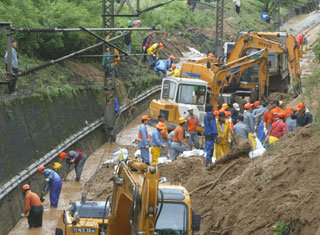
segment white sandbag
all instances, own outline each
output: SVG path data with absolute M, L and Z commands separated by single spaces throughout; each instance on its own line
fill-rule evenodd
M 261 143 L 257 137 L 255 138 L 256 142 L 256 149 L 253 151 L 249 152 L 249 157 L 252 158 L 260 156 L 264 155 L 263 154 L 266 150 Z
M 113 159 L 110 159 L 104 162 L 104 164 L 108 164 L 118 162 L 120 160 L 126 160 L 128 157 L 128 150 L 124 148 L 118 150 L 114 152 L 113 151 L 112 158 Z
M 188 151 L 184 151 L 181 156 L 182 157 L 187 157 L 198 156 L 202 156 L 203 158 L 204 154 L 204 151 L 200 149 L 193 149 L 195 150 Z
M 158 164 L 167 163 L 169 163 L 173 161 L 166 158 L 168 157 L 159 157 L 158 160 Z
M 136 158 L 141 157 L 141 150 L 139 149 L 137 150 L 136 150 L 134 155 L 135 157 Z

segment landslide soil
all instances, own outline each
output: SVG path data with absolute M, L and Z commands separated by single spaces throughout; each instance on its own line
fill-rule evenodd
M 320 164 L 320 151 L 319 132 L 313 131 L 310 126 L 306 128 L 299 128 L 293 133 L 289 134 L 276 144 L 262 157 L 252 159 L 246 158 L 239 158 L 223 164 L 205 167 L 203 158 L 179 159 L 171 164 L 158 166 L 161 176 L 166 176 L 167 180 L 172 183 L 182 184 L 190 192 L 196 188 L 210 182 L 217 180 L 216 186 L 206 193 L 209 187 L 196 191 L 191 194 L 192 205 L 196 213 L 200 213 L 202 217 L 200 234 L 272 234 L 271 226 L 279 220 L 290 225 L 292 234 L 315 234 L 319 226 L 320 218 L 320 213 L 318 209 L 320 205 L 320 184 L 319 180 L 320 174 L 319 168 Z M 226 173 L 218 178 L 224 169 L 231 166 Z

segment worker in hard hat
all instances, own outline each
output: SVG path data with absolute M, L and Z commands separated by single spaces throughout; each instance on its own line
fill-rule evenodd
M 168 72 L 168 76 L 180 77 L 180 72 L 176 67 L 176 65 L 173 65 L 171 66 L 172 70 L 169 74 Z
M 43 207 L 41 201 L 39 197 L 36 193 L 32 192 L 29 184 L 25 184 L 22 188 L 22 191 L 25 196 L 25 209 L 23 214 L 22 215 L 23 217 L 27 216 L 28 220 L 29 228 L 37 227 L 41 227 L 42 225 Z
M 39 166 L 38 170 L 38 174 L 40 174 L 44 175 L 45 179 L 47 182 L 47 184 L 44 191 L 49 191 L 50 189 L 50 203 L 51 207 L 57 207 L 58 205 L 60 195 L 62 186 L 62 181 L 58 173 L 50 169 L 46 168 L 43 166 Z
M 238 123 L 237 122 L 237 118 L 240 114 L 239 115 L 240 110 L 240 107 L 238 103 L 233 103 L 231 110 L 231 117 L 234 124 Z
M 227 103 L 223 103 L 221 107 L 223 109 L 227 111 L 229 109 L 229 105 Z
M 175 160 L 177 156 L 185 151 L 187 151 L 188 144 L 186 139 L 185 138 L 185 132 L 184 128 L 186 123 L 186 119 L 184 117 L 180 117 L 178 121 L 179 125 L 176 127 L 174 132 L 173 141 L 171 145 L 171 157 L 170 155 L 171 160 Z
M 149 157 L 150 137 L 147 130 L 147 126 L 149 122 L 150 118 L 146 115 L 145 115 L 141 117 L 142 124 L 140 125 L 138 135 L 138 145 L 140 149 L 141 153 L 141 156 L 144 163 L 149 164 Z
M 206 158 L 206 165 L 212 163 L 212 160 L 214 148 L 214 142 L 218 135 L 218 132 L 216 124 L 216 120 L 214 114 L 212 113 L 213 109 L 213 108 L 212 104 L 207 104 L 205 108 L 206 114 L 204 117 L 204 129 L 205 141 L 205 145 L 204 150 Z
M 161 136 L 162 143 L 164 146 L 164 148 L 162 148 L 161 155 L 161 157 L 167 157 L 168 148 L 169 144 L 168 145 L 169 136 L 167 127 L 165 123 L 165 115 L 162 113 L 161 112 L 158 116 L 158 123 L 160 123 L 163 127 L 162 131 L 160 132 Z
M 276 99 L 271 102 L 272 108 L 269 115 L 268 123 L 268 127 L 271 127 L 272 124 L 278 120 L 280 112 L 284 112 L 283 111 L 280 107 L 279 108 L 280 104 L 279 100 Z
M 156 63 L 154 68 L 153 68 L 155 73 L 159 76 L 160 76 L 160 71 L 162 74 L 164 79 L 165 78 L 167 77 L 167 71 L 169 67 L 170 69 L 170 60 L 158 60 Z
M 269 144 L 272 144 L 279 140 L 279 139 L 287 133 L 287 126 L 284 120 L 285 118 L 285 114 L 284 112 L 280 112 L 278 116 L 278 120 L 272 124 L 269 136 Z
M 104 67 L 106 76 L 110 76 L 111 74 L 111 64 L 112 58 L 110 48 L 106 48 L 106 50 L 104 54 L 102 62 L 102 66 Z
M 168 59 L 166 60 L 168 65 L 167 70 L 169 70 L 172 66 L 174 62 L 175 58 L 173 55 L 170 55 Z
M 62 152 L 60 154 L 60 160 L 66 158 L 66 172 L 63 178 L 63 180 L 66 180 L 67 175 L 68 175 L 71 164 L 75 164 L 75 167 L 74 167 L 76 175 L 76 181 L 80 181 L 81 176 L 84 165 L 87 159 L 87 155 L 82 152 L 76 151 L 69 151 L 68 153 Z
M 221 158 L 223 155 L 229 152 L 229 145 L 231 144 L 232 140 L 232 134 L 231 127 L 229 122 L 225 117 L 225 112 L 219 112 L 218 117 L 217 121 L 216 119 L 216 124 L 218 132 L 218 136 L 215 141 L 214 148 L 214 157 L 217 159 Z
M 188 141 L 189 145 L 189 149 L 192 150 L 192 147 L 194 143 L 194 145 L 196 149 L 199 149 L 199 141 L 197 129 L 197 126 L 202 126 L 197 115 L 195 114 L 194 113 L 192 105 L 187 108 L 188 112 L 188 114 L 186 117 L 186 126 L 187 132 L 189 136 Z
M 115 71 L 114 72 L 115 77 L 118 78 L 119 73 L 118 66 L 119 62 L 120 64 L 120 57 L 119 52 L 115 47 L 113 50 L 114 60 L 114 61 L 111 65 L 111 70 Z
M 303 103 L 299 103 L 297 107 L 297 114 L 296 112 L 297 118 L 297 126 L 302 127 L 303 127 L 309 124 L 310 123 L 312 123 L 313 119 L 311 112 L 307 109 Z
M 152 69 L 154 67 L 158 59 L 159 55 L 159 50 L 163 48 L 163 44 L 161 43 L 156 43 L 154 44 L 150 47 L 147 49 L 148 59 L 149 63 Z
M 244 106 L 244 108 L 245 110 L 243 115 L 244 119 L 243 123 L 248 126 L 249 131 L 249 135 L 248 136 L 249 140 L 251 141 L 253 150 L 255 150 L 256 146 L 256 142 L 255 137 L 256 139 L 255 129 L 255 125 L 254 118 L 252 114 L 253 108 L 253 104 L 249 103 L 246 103 Z
M 161 153 L 162 149 L 166 146 L 162 143 L 161 135 L 160 132 L 162 132 L 164 128 L 165 127 L 163 123 L 158 123 L 155 130 L 152 133 L 151 141 L 152 147 L 151 146 L 152 163 L 150 164 L 154 165 L 158 163 L 158 159 L 161 155 Z

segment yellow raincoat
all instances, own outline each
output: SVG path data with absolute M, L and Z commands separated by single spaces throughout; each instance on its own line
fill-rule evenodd
M 228 152 L 229 152 L 229 142 L 228 140 L 232 138 L 230 122 L 226 119 L 223 131 L 223 134 L 222 131 L 221 126 L 218 120 L 216 120 L 216 123 L 218 132 L 218 136 L 217 141 L 220 143 L 214 143 L 214 156 L 217 160 L 218 159 Z
M 156 43 L 157 44 L 154 44 L 150 47 L 147 49 L 147 54 L 149 55 L 153 55 L 155 54 L 158 58 L 159 54 L 159 51 L 160 47 L 157 47 L 160 45 Z
M 178 69 L 174 69 L 173 71 L 167 74 L 169 76 L 180 77 L 180 71 Z

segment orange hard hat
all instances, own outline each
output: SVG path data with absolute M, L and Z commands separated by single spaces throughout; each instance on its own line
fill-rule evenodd
M 213 114 L 216 116 L 219 115 L 219 111 L 215 111 Z
M 254 107 L 257 107 L 260 103 L 260 101 L 255 101 L 254 103 Z
M 163 48 L 163 44 L 161 43 L 159 43 L 160 48 Z
M 249 103 L 246 103 L 244 106 L 245 109 L 247 109 L 251 108 L 253 104 Z
M 209 53 L 208 56 L 209 57 L 214 57 L 213 53 Z
M 39 166 L 38 169 L 38 173 L 39 175 L 41 171 L 45 169 L 45 167 L 43 166 Z
M 175 69 L 176 67 L 176 65 L 172 65 L 172 68 Z
M 29 189 L 30 189 L 30 185 L 29 184 L 25 184 L 24 186 L 23 184 L 22 191 L 24 192 Z
M 160 129 L 164 129 L 165 127 L 165 125 L 164 124 L 159 122 L 156 127 L 156 128 Z
M 59 156 L 60 158 L 61 161 L 66 155 L 66 153 L 65 152 L 61 152 Z
M 172 54 L 169 58 L 172 60 L 175 60 L 175 58 Z
M 107 46 L 106 51 L 110 51 L 110 47 L 109 49 Z
M 303 103 L 299 103 L 297 107 L 297 110 L 300 111 L 304 106 L 304 104 Z
M 140 118 L 143 120 L 150 120 L 149 116 L 147 115 L 145 115 Z

